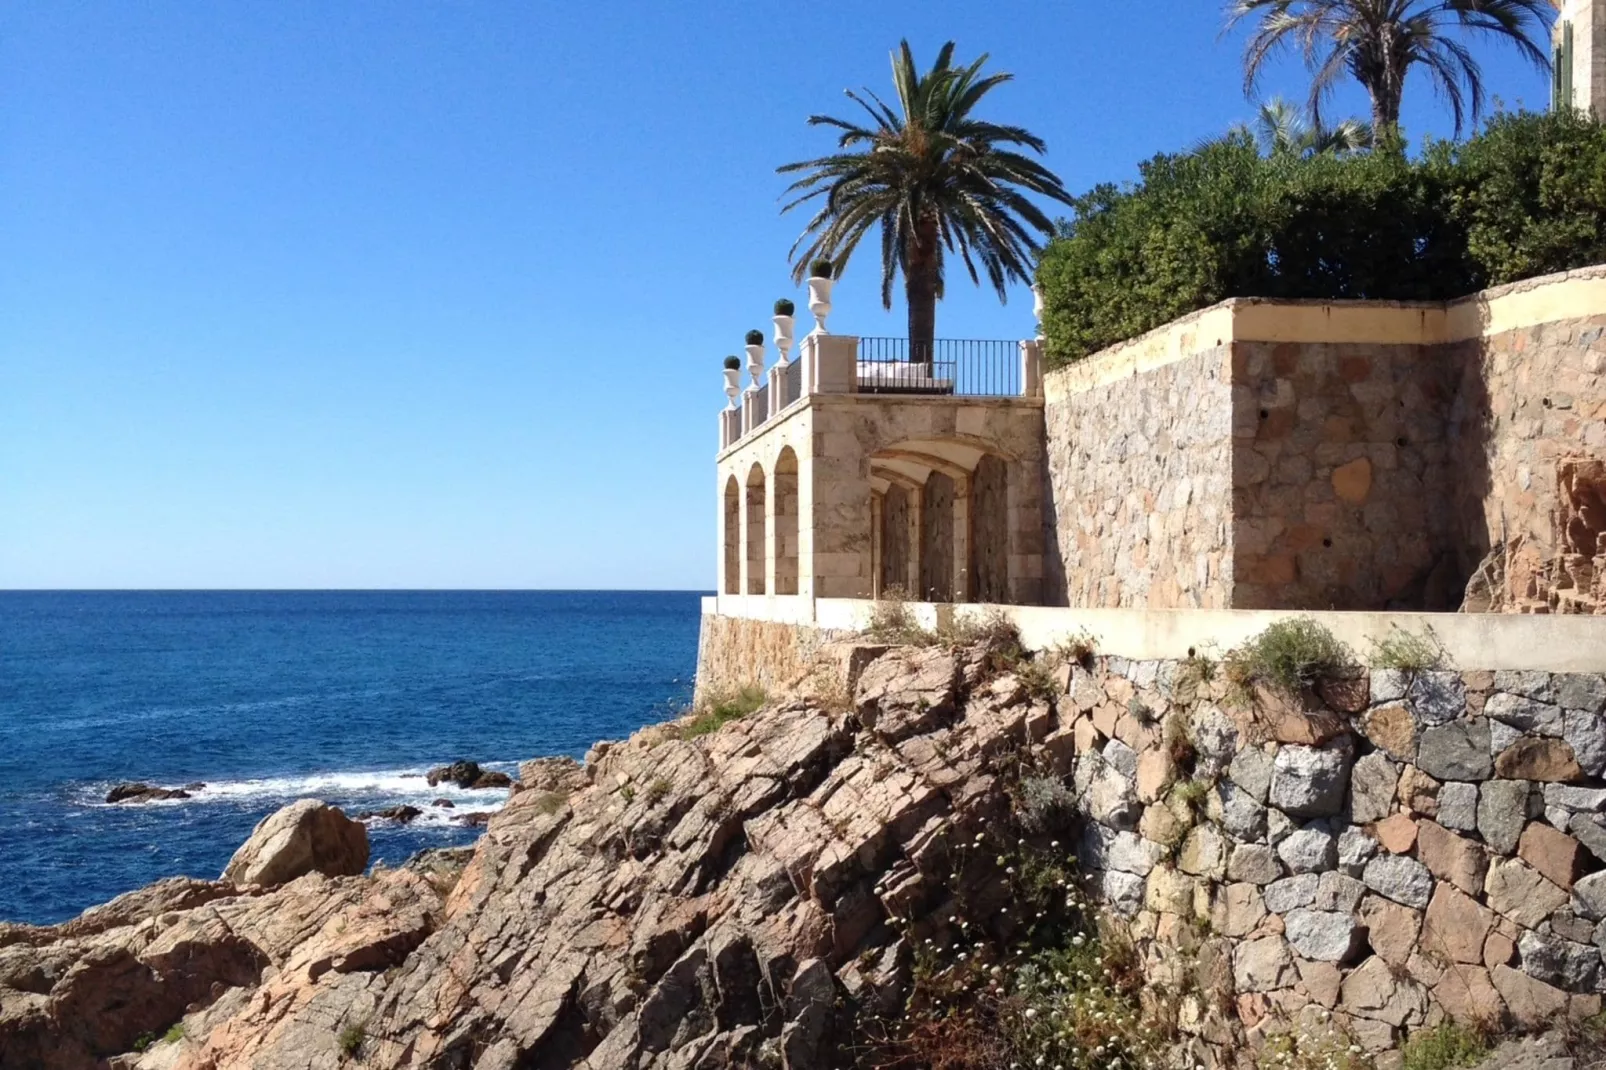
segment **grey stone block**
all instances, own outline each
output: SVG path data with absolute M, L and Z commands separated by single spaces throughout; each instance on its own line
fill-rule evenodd
M 1427 729 L 1422 733 L 1416 764 L 1424 772 L 1440 780 L 1478 781 L 1487 780 L 1493 771 L 1488 721 L 1481 719 L 1455 722 Z
M 1477 816 L 1478 831 L 1492 849 L 1502 854 L 1511 854 L 1516 848 L 1528 815 L 1528 802 L 1531 786 L 1528 781 L 1496 780 L 1486 782 L 1481 788 Z
M 1450 781 L 1443 784 L 1438 795 L 1438 822 L 1446 827 L 1463 831 L 1475 831 L 1477 826 L 1478 785 L 1471 783 Z
M 1433 885 L 1433 877 L 1426 867 L 1414 859 L 1397 855 L 1383 855 L 1372 859 L 1366 866 L 1362 878 L 1367 886 L 1379 894 L 1400 904 L 1420 909 L 1428 905 Z

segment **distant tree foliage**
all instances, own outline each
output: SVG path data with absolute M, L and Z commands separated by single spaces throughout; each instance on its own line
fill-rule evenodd
M 1262 157 L 1253 137 L 1243 131 L 1182 154 L 1157 156 L 1142 165 L 1135 186 L 1102 185 L 1081 196 L 1040 259 L 1038 275 L 1046 303 L 1043 318 L 1050 364 L 1058 367 L 1229 297 L 1442 300 L 1535 275 L 1606 262 L 1606 125 L 1577 112 L 1498 114 L 1480 134 L 1463 143 L 1432 143 L 1413 160 L 1394 141 L 1382 150 L 1348 155 L 1280 153 Z
M 1541 69 L 1549 70 L 1548 56 L 1540 44 L 1555 13 L 1551 0 L 1227 0 L 1230 25 L 1249 20 L 1255 24 L 1244 53 L 1245 93 L 1252 93 L 1268 60 L 1286 48 L 1299 52 L 1312 76 L 1309 108 L 1319 122 L 1323 103 L 1344 75 L 1356 79 L 1371 98 L 1374 138 L 1396 134 L 1404 88 L 1412 68 L 1421 69 L 1450 106 L 1458 136 L 1467 120 L 1478 122 L 1485 98 L 1481 68 L 1462 39 L 1481 37 L 1506 42 Z

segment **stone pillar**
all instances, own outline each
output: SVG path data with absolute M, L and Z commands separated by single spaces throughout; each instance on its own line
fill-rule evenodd
M 1021 397 L 1037 397 L 1042 395 L 1042 339 L 1030 339 L 1019 342 L 1020 365 Z
M 803 340 L 802 351 L 804 361 L 805 389 L 810 393 L 851 393 L 856 391 L 858 338 L 853 336 L 811 334 Z
M 758 392 L 755 386 L 750 386 L 743 396 L 742 405 L 742 417 L 741 432 L 743 436 L 750 434 L 754 429 L 762 423 L 762 418 L 764 414 L 759 411 Z
M 785 405 L 785 368 L 777 365 L 771 367 L 768 372 L 768 418 L 775 418 Z
M 971 599 L 970 579 L 971 501 L 972 478 L 968 474 L 954 477 L 953 556 L 953 603 L 962 603 Z
M 925 595 L 921 588 L 921 581 L 923 558 L 923 517 L 924 509 L 923 494 L 917 489 L 909 494 L 909 537 L 908 574 L 905 589 L 911 599 L 924 600 Z
M 763 509 L 765 526 L 763 552 L 765 576 L 765 593 L 772 596 L 777 593 L 776 576 L 776 567 L 778 556 L 778 473 L 771 468 L 765 481 L 765 496 Z
M 885 550 L 883 529 L 884 497 L 882 493 L 872 491 L 871 500 L 871 590 L 872 598 L 878 599 L 882 596 L 881 583 L 882 561 Z

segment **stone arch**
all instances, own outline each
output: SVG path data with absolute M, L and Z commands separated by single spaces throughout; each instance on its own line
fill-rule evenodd
M 989 453 L 979 460 L 972 475 L 971 490 L 971 508 L 970 571 L 973 600 L 986 603 L 1007 603 L 1010 599 L 1008 567 L 1009 551 L 1009 526 L 1006 467 L 1002 459 Z
M 911 494 L 902 482 L 890 482 L 882 496 L 881 517 L 882 528 L 879 590 L 884 593 L 896 589 L 907 593 L 910 586 L 909 574 L 910 552 Z
M 723 568 L 722 593 L 734 595 L 740 593 L 741 545 L 741 489 L 735 474 L 728 476 L 724 491 L 722 522 Z
M 766 479 L 763 467 L 755 462 L 749 470 L 746 487 L 746 541 L 747 595 L 761 595 L 767 593 L 766 576 L 766 548 L 765 525 Z
M 955 504 L 956 487 L 954 478 L 945 471 L 932 470 L 923 485 L 921 506 L 920 599 L 933 602 L 950 602 L 954 595 Z
M 798 494 L 799 464 L 795 452 L 788 446 L 781 449 L 774 466 L 774 521 L 775 595 L 795 595 L 799 593 L 799 507 Z

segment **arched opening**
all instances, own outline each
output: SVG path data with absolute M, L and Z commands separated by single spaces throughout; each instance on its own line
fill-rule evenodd
M 740 569 L 741 565 L 740 526 L 741 491 L 737 478 L 733 475 L 727 478 L 724 493 L 722 526 L 723 566 L 722 593 L 734 595 L 740 593 Z
M 943 472 L 934 470 L 928 477 L 922 490 L 920 578 L 920 596 L 924 601 L 945 602 L 953 599 L 954 569 L 954 524 L 955 480 Z
M 799 517 L 798 494 L 799 465 L 794 451 L 788 446 L 781 450 L 776 462 L 774 473 L 775 515 L 775 595 L 794 595 L 799 593 Z
M 765 475 L 761 466 L 755 463 L 749 471 L 746 490 L 746 511 L 747 533 L 746 542 L 747 594 L 766 594 L 765 543 Z
M 879 589 L 884 593 L 896 589 L 907 593 L 909 584 L 910 522 L 910 494 L 901 484 L 891 483 L 883 496 L 881 512 L 882 533 Z
M 971 489 L 971 553 L 970 566 L 972 597 L 975 601 L 987 603 L 1004 603 L 1009 601 L 1008 550 L 1009 537 L 1007 503 L 1006 469 L 1003 460 L 989 453 L 979 460 L 972 476 Z

